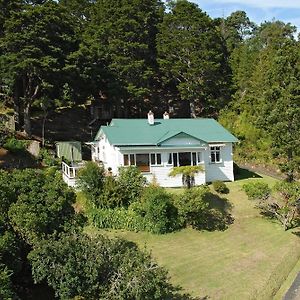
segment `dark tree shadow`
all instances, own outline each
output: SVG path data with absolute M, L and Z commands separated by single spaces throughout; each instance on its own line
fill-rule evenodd
M 235 172 L 235 181 L 247 179 L 252 178 L 261 178 L 263 177 L 258 174 L 247 169 L 241 168 L 239 168 L 238 171 Z
M 219 195 L 211 193 L 208 193 L 207 197 L 205 198 L 205 202 L 208 203 L 210 209 L 216 209 L 225 214 L 228 213 L 229 213 L 232 211 L 233 205 L 227 198 L 221 198 Z
M 300 237 L 300 229 L 297 229 L 297 231 L 294 231 L 291 233 L 297 236 Z
M 198 229 L 208 230 L 209 231 L 213 231 L 218 230 L 223 231 L 227 229 L 229 225 L 233 224 L 234 219 L 231 213 L 233 206 L 227 198 L 222 198 L 218 195 L 212 193 L 208 193 L 204 200 L 208 204 L 208 208 L 203 214 L 201 220 L 199 220 Z

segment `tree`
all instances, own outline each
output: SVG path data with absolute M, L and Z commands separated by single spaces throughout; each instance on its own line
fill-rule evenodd
M 65 66 L 67 57 L 76 48 L 76 41 L 73 28 L 73 22 L 65 9 L 53 1 L 47 1 L 43 4 L 27 5 L 20 12 L 13 14 L 5 23 L 5 33 L 1 43 L 1 49 L 0 63 L 2 67 L 2 75 L 5 79 L 5 84 L 9 86 L 12 92 L 16 109 L 24 112 L 24 128 L 27 135 L 31 136 L 30 110 L 32 105 L 38 101 L 42 95 L 51 95 L 53 100 L 55 93 L 61 89 L 65 80 L 65 74 L 63 70 Z
M 194 178 L 197 173 L 202 172 L 204 171 L 202 166 L 181 166 L 179 167 L 174 167 L 169 174 L 169 176 L 174 177 L 178 175 L 182 175 L 182 183 L 189 189 L 194 186 L 195 182 L 195 180 Z
M 42 173 L 34 170 L 23 171 L 22 177 L 26 174 L 26 179 L 21 182 L 17 182 L 21 172 L 16 172 L 15 181 L 14 186 L 23 185 L 15 195 L 16 199 L 13 204 L 10 205 L 8 213 L 10 222 L 13 228 L 28 244 L 33 245 L 46 236 L 56 231 L 63 231 L 66 224 L 74 218 L 74 210 L 72 205 L 75 201 L 75 193 L 62 181 L 61 174 L 57 171 L 50 171 L 46 173 Z
M 226 104 L 229 100 L 229 91 L 230 75 L 221 39 L 211 19 L 194 4 L 187 1 L 177 1 L 171 3 L 170 11 L 165 14 L 163 21 L 159 26 L 159 32 L 157 39 L 158 60 L 162 74 L 163 72 L 165 84 L 170 83 L 174 83 L 180 95 L 181 100 L 188 101 L 190 108 L 190 115 L 193 117 L 213 114 Z
M 258 206 L 261 210 L 263 215 L 276 219 L 280 222 L 285 231 L 299 225 L 300 217 L 300 182 L 295 182 L 291 183 L 282 181 L 276 184 L 274 188 L 275 196 L 269 198 L 269 201 L 265 203 L 262 203 Z
M 32 264 L 32 271 L 35 282 L 41 282 L 45 279 L 51 287 L 55 290 L 56 296 L 63 298 L 72 298 L 77 297 L 89 299 L 167 299 L 171 293 L 171 288 L 167 281 L 167 272 L 156 264 L 149 255 L 142 252 L 133 244 L 123 240 L 117 239 L 109 239 L 101 235 L 98 235 L 92 238 L 84 234 L 64 234 L 56 238 L 42 241 L 28 256 Z
M 226 41 L 227 49 L 230 54 L 237 47 L 241 45 L 243 41 L 251 37 L 257 26 L 252 22 L 250 20 L 245 11 L 235 11 L 229 16 L 225 19 L 220 19 L 220 28 L 222 37 Z
M 151 93 L 150 89 L 156 63 L 156 59 L 155 38 L 157 30 L 156 26 L 160 18 L 162 11 L 162 6 L 159 0 L 110 1 L 106 0 L 100 0 L 95 3 L 91 18 L 91 22 L 86 31 L 82 45 L 81 50 L 87 52 L 89 56 L 99 63 L 105 66 L 106 77 L 102 82 L 102 86 L 98 87 L 94 92 L 94 97 L 97 101 L 106 99 L 115 105 L 117 113 L 127 115 L 129 110 L 131 114 L 142 114 L 144 100 L 150 97 Z M 93 76 L 99 76 L 99 71 L 95 67 L 91 67 L 95 72 L 90 73 L 90 77 L 93 81 Z M 86 67 L 85 71 L 90 71 Z

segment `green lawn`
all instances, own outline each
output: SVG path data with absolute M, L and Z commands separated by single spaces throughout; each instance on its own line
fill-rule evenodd
M 135 242 L 142 248 L 146 247 L 160 264 L 168 268 L 171 278 L 171 282 L 182 287 L 187 292 L 194 296 L 207 296 L 213 299 L 272 299 L 299 259 L 300 253 L 300 240 L 292 231 L 284 232 L 279 224 L 262 218 L 254 207 L 254 203 L 248 200 L 241 187 L 246 182 L 250 180 L 266 180 L 271 186 L 276 180 L 266 176 L 262 178 L 243 179 L 227 184 L 230 190 L 229 194 L 224 196 L 233 204 L 232 213 L 235 219 L 234 223 L 224 232 L 217 231 L 213 232 L 199 231 L 187 229 L 174 233 L 163 235 L 154 235 L 147 233 L 138 233 L 122 231 L 108 232 L 109 235 L 116 235 Z M 169 189 L 175 193 L 181 193 L 181 189 Z M 96 229 L 87 228 L 91 233 Z

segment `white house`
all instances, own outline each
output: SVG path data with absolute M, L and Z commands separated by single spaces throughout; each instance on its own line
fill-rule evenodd
M 233 161 L 232 144 L 238 140 L 215 120 L 202 118 L 194 119 L 169 119 L 167 114 L 164 115 L 164 119 L 154 119 L 153 113 L 149 112 L 148 119 L 113 119 L 109 125 L 101 127 L 98 132 L 92 145 L 92 160 L 102 162 L 106 170 L 110 168 L 113 174 L 117 174 L 119 166 L 128 166 L 133 165 L 139 168 L 150 183 L 155 178 L 157 183 L 164 187 L 178 187 L 182 186 L 181 176 L 174 177 L 170 177 L 169 174 L 172 168 L 177 166 L 200 165 L 204 167 L 204 171 L 196 175 L 194 184 L 198 185 L 218 180 L 225 181 L 234 181 L 233 168 Z

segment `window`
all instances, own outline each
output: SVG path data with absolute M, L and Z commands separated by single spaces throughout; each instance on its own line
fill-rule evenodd
M 179 166 L 190 166 L 192 165 L 191 156 L 191 152 L 180 152 L 182 153 L 178 153 L 179 161 Z
M 192 165 L 195 166 L 197 165 L 197 153 L 196 152 L 192 152 Z
M 149 159 L 149 154 L 136 154 L 136 165 L 141 172 L 150 172 Z
M 129 166 L 129 155 L 128 154 L 124 154 L 124 166 Z
M 203 163 L 202 154 L 201 152 L 180 152 L 176 153 L 169 153 L 168 161 L 168 165 L 173 165 L 174 167 L 181 166 L 195 166 L 200 164 Z
M 141 172 L 150 172 L 150 165 L 149 158 L 149 154 L 125 154 L 123 155 L 124 161 L 124 166 L 135 166 L 139 168 Z
M 210 162 L 213 163 L 220 163 L 221 161 L 221 155 L 220 146 L 211 146 L 210 149 Z
M 159 153 L 153 153 L 150 155 L 151 159 L 151 165 L 160 165 L 162 164 L 161 159 L 161 154 Z

